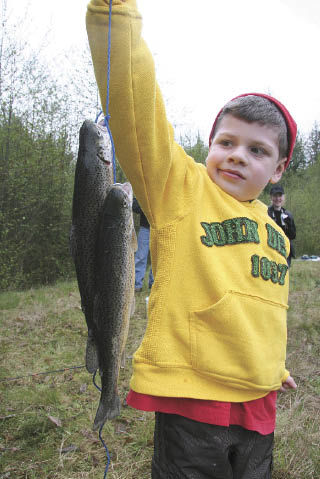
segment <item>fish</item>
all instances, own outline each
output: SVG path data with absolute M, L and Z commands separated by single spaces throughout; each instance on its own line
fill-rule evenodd
M 112 147 L 110 136 L 106 127 L 101 124 L 97 124 L 89 120 L 85 120 L 80 129 L 79 136 L 79 147 L 75 173 L 72 209 L 72 223 L 70 233 L 70 250 L 73 258 L 81 300 L 81 307 L 85 317 L 88 331 L 85 360 L 88 373 L 94 373 L 98 368 L 99 363 L 96 342 L 97 332 L 93 317 L 93 306 L 95 294 L 96 261 L 96 248 L 101 210 L 108 192 L 113 182 Z
M 101 428 L 107 420 L 114 419 L 120 412 L 121 406 L 117 388 L 119 372 L 128 332 L 130 318 L 134 312 L 134 282 L 135 278 L 134 255 L 137 248 L 137 240 L 135 232 L 132 209 L 133 193 L 131 184 L 127 182 L 122 184 L 116 182 L 109 190 L 102 209 L 97 247 L 97 256 L 99 260 L 96 278 L 96 294 L 94 300 L 94 320 L 96 324 L 99 365 L 99 371 L 101 379 L 101 394 L 99 404 L 94 421 L 93 430 Z

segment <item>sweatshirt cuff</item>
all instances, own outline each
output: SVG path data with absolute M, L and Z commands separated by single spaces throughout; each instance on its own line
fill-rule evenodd
M 284 383 L 289 376 L 290 374 L 291 373 L 287 370 L 285 370 L 285 373 L 281 380 L 282 383 Z

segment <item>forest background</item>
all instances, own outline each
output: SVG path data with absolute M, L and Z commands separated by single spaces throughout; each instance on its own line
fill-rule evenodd
M 18 39 L 15 33 L 18 27 L 3 15 L 0 36 L 0 263 L 0 290 L 24 289 L 34 286 L 52 283 L 60 279 L 74 279 L 74 268 L 69 249 L 69 236 L 74 175 L 77 153 L 79 130 L 84 119 L 95 119 L 100 107 L 88 49 L 71 53 L 60 59 L 64 74 L 58 76 L 41 54 L 41 48 L 45 49 L 45 43 L 35 51 L 25 40 Z M 282 181 L 286 194 L 286 208 L 293 213 L 297 229 L 297 238 L 295 242 L 296 255 L 319 255 L 320 224 L 319 220 L 320 202 L 319 188 L 320 180 L 320 126 L 315 117 L 313 129 L 307 134 L 299 132 L 291 163 Z M 199 133 L 189 132 L 177 139 L 187 152 L 197 161 L 204 163 L 209 149 Z M 269 204 L 269 185 L 261 196 L 261 200 Z M 124 181 L 124 175 L 117 164 L 117 181 Z

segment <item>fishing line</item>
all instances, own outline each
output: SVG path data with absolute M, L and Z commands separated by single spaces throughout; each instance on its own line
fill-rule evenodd
M 112 149 L 113 180 L 116 184 L 116 169 L 115 152 L 115 148 L 111 131 L 109 124 L 110 117 L 109 110 L 110 83 L 110 69 L 111 47 L 111 24 L 112 4 L 112 0 L 109 0 L 109 13 L 108 36 L 108 40 L 107 63 L 107 81 L 106 104 L 106 114 L 104 118 L 104 125 L 107 129 L 110 137 Z M 110 455 L 107 446 L 102 437 L 101 434 L 104 424 L 101 425 L 99 432 L 99 438 L 102 444 L 105 449 L 107 457 L 107 464 L 105 470 L 103 479 L 107 478 L 107 474 L 110 462 Z M 96 370 L 93 376 L 93 383 L 97 389 L 101 392 L 101 388 L 96 384 L 95 379 L 96 374 L 97 370 Z M 100 116 L 101 112 L 99 112 L 96 118 L 96 124 Z
M 72 366 L 65 368 L 57 370 L 48 371 L 36 373 L 31 373 L 27 375 L 23 376 L 13 377 L 4 378 L 0 379 L 0 382 L 12 381 L 26 378 L 30 377 L 34 377 L 42 375 L 46 375 L 56 373 L 64 372 L 69 370 L 85 368 L 85 365 L 80 365 L 82 366 Z
M 101 442 L 105 449 L 107 458 L 107 463 L 104 474 L 104 479 L 107 477 L 107 474 L 110 463 L 110 455 L 106 444 L 103 439 L 101 433 L 104 425 L 103 423 L 99 430 L 99 438 Z M 95 380 L 97 370 L 96 370 L 93 375 L 93 378 L 92 378 L 94 386 L 101 392 L 102 390 L 97 384 Z
M 103 110 L 100 110 L 97 115 L 95 121 L 95 123 L 97 123 L 99 118 L 100 118 L 101 114 L 103 114 Z
M 26 378 L 30 377 L 34 377 L 42 375 L 46 375 L 55 373 L 64 372 L 70 370 L 85 368 L 85 364 L 80 366 L 70 366 L 70 367 L 57 370 L 48 371 L 36 373 L 32 373 L 24 376 L 12 377 L 11 377 L 0 379 L 0 382 L 3 382 L 17 380 Z M 102 429 L 104 425 L 103 424 L 100 428 L 99 433 L 99 438 L 101 442 L 105 449 L 107 458 L 107 463 L 104 474 L 104 479 L 107 477 L 107 474 L 110 463 L 110 455 L 107 447 L 101 435 Z M 101 392 L 101 388 L 99 387 L 95 381 L 95 377 L 97 372 L 97 370 L 96 370 L 93 376 L 93 383 L 96 388 Z
M 96 377 L 97 370 L 96 370 L 93 375 L 93 378 L 92 378 L 94 386 L 101 392 L 102 390 L 97 384 L 95 381 L 95 377 Z
M 99 438 L 105 449 L 107 457 L 107 464 L 105 470 L 103 479 L 105 479 L 107 476 L 108 471 L 110 463 L 110 455 L 107 447 L 101 435 L 101 432 L 104 425 L 103 424 L 100 428 L 99 433 Z
M 109 121 L 111 117 L 109 113 L 109 107 L 110 85 L 110 76 L 111 42 L 111 22 L 112 4 L 112 0 L 109 0 L 109 15 L 108 36 L 108 40 L 107 63 L 107 81 L 106 104 L 106 114 L 104 118 L 104 125 L 107 129 L 110 137 L 112 149 L 112 155 L 113 175 L 114 183 L 116 183 L 116 163 L 115 148 L 111 131 L 109 124 Z M 97 122 L 102 112 L 101 110 L 96 117 L 95 124 Z

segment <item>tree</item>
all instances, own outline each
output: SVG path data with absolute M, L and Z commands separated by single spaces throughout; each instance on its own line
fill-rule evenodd
M 71 149 L 75 128 L 70 112 L 75 110 L 70 102 L 68 90 L 64 89 L 50 76 L 50 72 L 30 46 L 16 38 L 14 26 L 3 15 L 0 36 L 0 172 L 0 289 L 19 288 L 51 282 L 62 276 L 70 276 L 73 272 L 68 242 L 71 214 L 74 155 Z M 7 2 L 3 1 L 4 8 Z
M 286 203 L 289 210 L 293 213 L 297 230 L 296 249 L 298 255 L 307 254 L 320 255 L 319 243 L 320 231 L 319 215 L 320 205 L 320 197 L 318 193 L 320 180 L 320 162 L 317 162 L 312 165 L 308 166 L 302 175 L 295 175 L 291 177 L 290 184 L 286 186 Z
M 312 165 L 316 163 L 319 158 L 320 152 L 320 131 L 319 126 L 317 122 L 315 122 L 311 131 L 308 137 L 306 146 L 308 159 L 308 163 Z
M 287 169 L 287 176 L 290 176 L 292 174 L 301 173 L 305 169 L 307 164 L 306 151 L 306 141 L 303 135 L 298 130 L 292 157 Z
M 208 146 L 206 146 L 204 142 L 201 138 L 198 131 L 195 143 L 192 139 L 191 136 L 186 134 L 185 136 L 180 138 L 180 143 L 188 155 L 192 157 L 197 162 L 204 164 L 206 159 L 208 155 Z
M 9 166 L 5 180 L 5 188 L 0 196 L 1 205 L 0 250 L 0 289 L 28 287 L 32 285 L 51 282 L 62 276 L 69 276 L 74 272 L 69 252 L 68 235 L 70 226 L 73 167 L 72 156 L 66 147 L 66 139 L 62 133 L 57 139 L 46 133 L 38 134 L 36 139 L 24 125 L 21 119 L 13 114 L 11 121 L 11 150 L 8 162 Z M 0 125 L 0 147 L 3 145 L 1 138 L 6 138 L 7 126 L 3 121 Z

